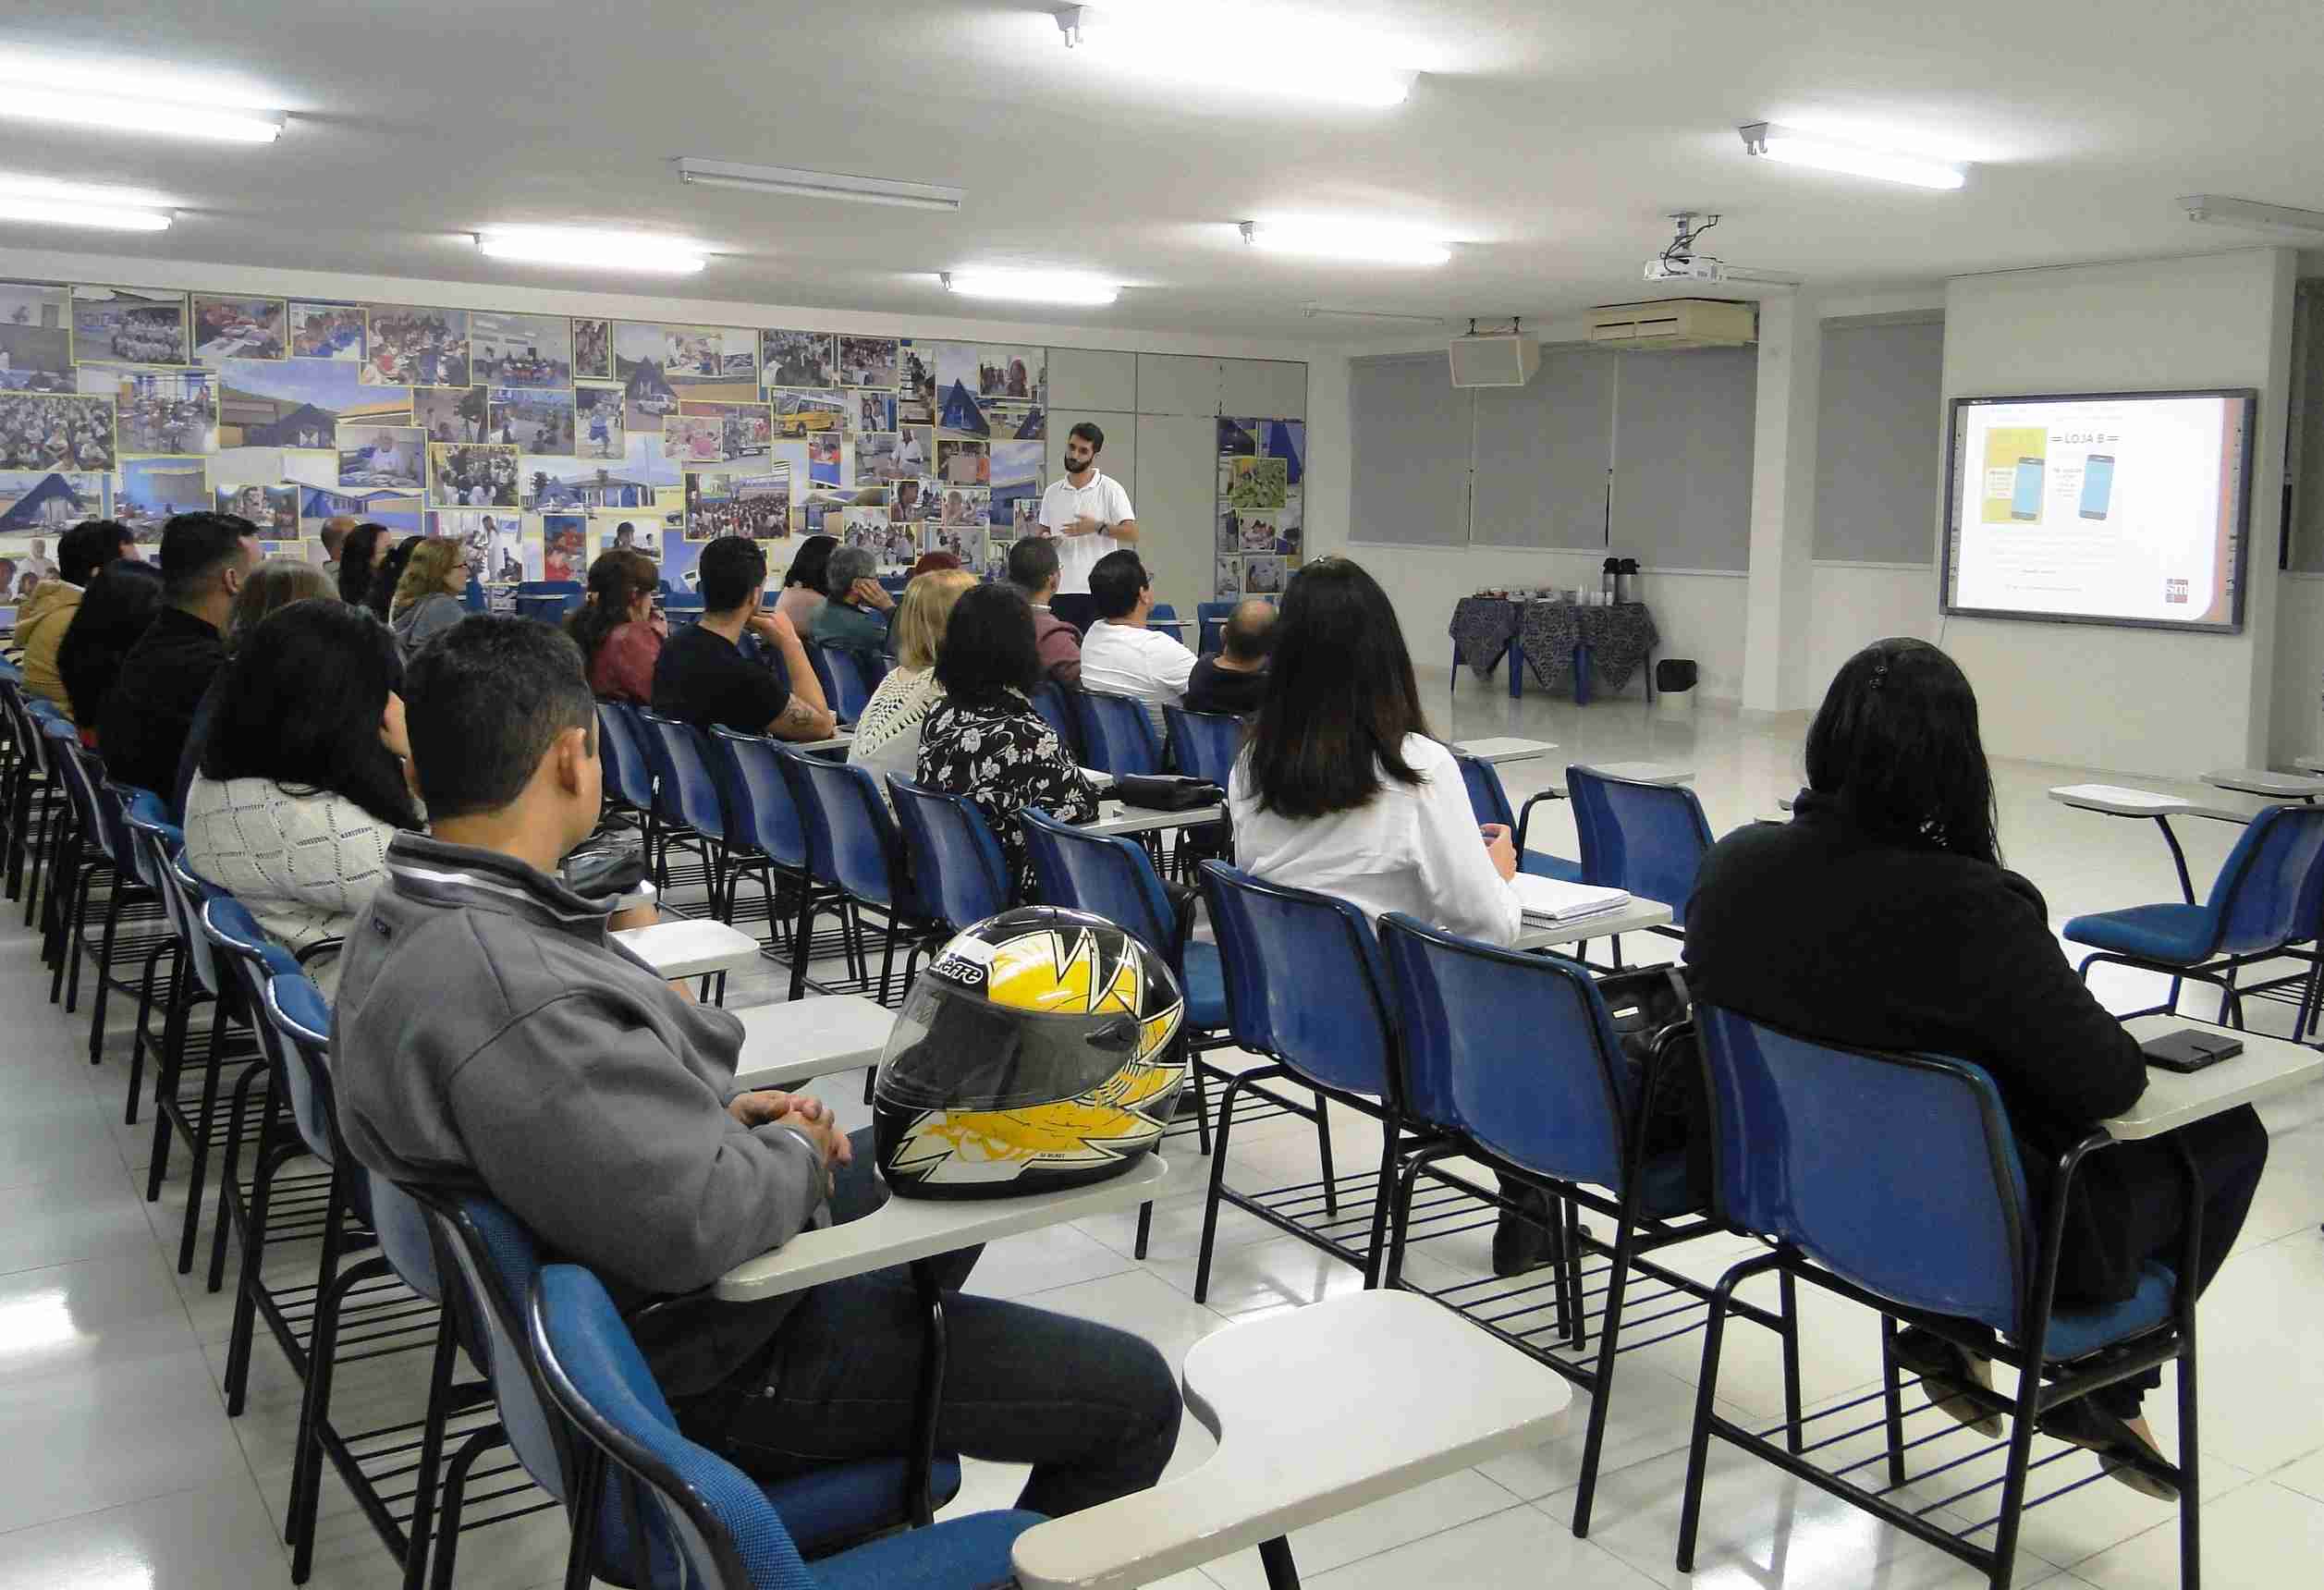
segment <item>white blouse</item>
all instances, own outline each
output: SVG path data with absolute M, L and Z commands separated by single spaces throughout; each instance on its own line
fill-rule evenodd
M 184 829 L 187 863 L 203 879 L 231 893 L 270 936 L 295 951 L 327 938 L 345 938 L 385 876 L 385 850 L 398 830 L 341 797 L 320 791 L 290 793 L 268 778 L 239 778 L 221 783 L 197 775 L 189 791 Z M 338 957 L 328 954 L 309 963 L 309 971 L 326 995 L 335 993 Z
M 1492 863 L 1453 754 L 1446 746 L 1420 735 L 1409 735 L 1401 747 L 1404 760 L 1424 777 L 1421 785 L 1409 786 L 1383 776 L 1381 790 L 1363 805 L 1324 817 L 1294 819 L 1260 809 L 1250 780 L 1247 752 L 1235 764 L 1228 791 L 1239 867 L 1266 881 L 1345 899 L 1375 923 L 1385 911 L 1401 911 L 1453 933 L 1500 947 L 1511 946 L 1523 927 L 1519 898 Z
M 908 780 L 916 779 L 923 728 L 930 709 L 945 696 L 932 670 L 892 669 L 882 680 L 859 718 L 847 755 L 848 764 L 866 767 L 873 775 L 884 799 L 890 799 L 887 780 L 892 773 Z

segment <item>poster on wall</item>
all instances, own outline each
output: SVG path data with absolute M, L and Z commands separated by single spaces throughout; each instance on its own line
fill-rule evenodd
M 216 375 L 213 371 L 183 368 L 144 369 L 107 365 L 80 366 L 77 382 L 82 395 L 109 399 L 114 405 L 116 448 L 122 455 L 205 455 L 217 450 Z
M 528 455 L 573 455 L 576 423 L 574 395 L 570 389 L 550 390 L 519 387 L 489 387 L 487 437 L 493 443 L 516 446 Z
M 549 581 L 581 581 L 586 576 L 586 518 L 577 514 L 549 514 L 542 516 L 543 579 Z
M 620 387 L 581 385 L 573 389 L 575 452 L 583 458 L 608 459 L 620 457 L 625 447 L 622 395 Z
M 433 506 L 516 508 L 519 505 L 519 449 L 511 445 L 439 445 L 430 447 L 430 500 Z
M 858 434 L 853 443 L 854 483 L 860 486 L 887 485 L 906 474 L 899 459 L 899 438 L 894 433 Z
M 71 295 L 68 287 L 0 282 L 0 390 L 68 392 L 74 387 L 71 345 Z
M 612 323 L 603 319 L 574 318 L 569 324 L 573 355 L 573 373 L 576 380 L 614 380 Z
M 838 382 L 843 386 L 894 389 L 898 385 L 900 345 L 898 338 L 843 335 L 837 338 Z
M 463 386 L 471 384 L 468 312 L 395 305 L 370 305 L 365 312 L 366 336 L 362 380 L 373 385 Z
M 985 561 L 988 544 L 988 531 L 985 525 L 952 525 L 940 523 L 923 527 L 920 549 L 923 552 L 944 552 L 959 558 L 962 567 L 972 569 L 981 569 Z
M 324 360 L 361 365 L 365 359 L 366 318 L 362 308 L 357 304 L 294 300 L 288 301 L 289 353 L 291 358 Z
M 426 511 L 423 494 L 389 488 L 339 487 L 325 488 L 308 485 L 300 488 L 300 516 L 302 535 L 316 536 L 326 519 L 344 516 L 380 523 L 397 538 L 426 532 Z
M 690 400 L 680 402 L 679 412 L 684 417 L 716 419 L 720 422 L 719 454 L 723 460 L 762 466 L 768 460 L 773 435 L 769 406 L 764 403 L 734 403 Z
M 659 323 L 617 323 L 614 333 L 616 375 L 630 390 L 632 398 L 654 401 L 657 390 L 667 394 L 668 412 L 679 397 L 742 402 L 759 396 L 755 334 L 738 329 Z
M 214 487 L 214 511 L 238 516 L 258 526 L 262 536 L 296 541 L 299 532 L 299 486 L 288 483 L 270 484 L 220 484 Z
M 0 392 L 0 469 L 112 470 L 116 458 L 113 402 L 104 398 L 41 392 Z
M 157 543 L 165 520 L 177 514 L 206 511 L 213 504 L 204 464 L 200 459 L 154 458 L 128 460 L 121 469 L 114 504 L 114 517 L 129 528 L 139 543 Z
M 412 422 L 426 434 L 428 441 L 442 443 L 469 443 L 483 441 L 489 404 L 486 387 L 479 385 L 451 388 L 431 387 L 413 390 Z
M 342 420 L 405 424 L 413 409 L 410 388 L 364 385 L 355 366 L 345 361 L 293 360 L 280 361 L 230 361 L 219 366 L 219 446 L 223 448 L 258 446 L 336 449 L 336 427 Z
M 963 527 L 987 523 L 987 493 L 980 489 L 970 489 L 947 485 L 940 488 L 936 517 L 938 522 L 948 526 Z
M 1243 594 L 1242 563 L 1238 557 L 1221 556 L 1215 559 L 1214 587 L 1217 601 L 1238 601 Z
M 833 334 L 796 330 L 766 330 L 760 333 L 762 379 L 767 387 L 822 388 L 836 386 L 838 367 L 837 338 Z
M 808 478 L 812 483 L 835 486 L 841 484 L 845 442 L 842 434 L 835 430 L 811 434 L 806 441 L 808 451 Z
M 339 425 L 336 434 L 338 456 L 337 483 L 342 486 L 422 490 L 426 483 L 426 444 L 424 433 L 418 427 L 358 423 Z
M 798 438 L 837 432 L 844 428 L 850 409 L 846 399 L 833 395 L 804 391 L 779 390 L 772 394 L 774 434 L 788 438 Z
M 287 304 L 282 299 L 229 297 L 195 293 L 191 300 L 196 360 L 213 366 L 229 359 L 278 360 L 287 357 Z
M 475 381 L 488 385 L 509 388 L 569 390 L 575 378 L 572 323 L 563 316 L 478 312 L 470 316 L 469 341 Z
M 791 483 L 788 469 L 779 467 L 769 471 L 712 471 L 689 474 L 685 490 L 685 534 L 690 540 L 703 541 L 732 535 L 764 541 L 788 539 L 791 532 Z
M 1233 482 L 1229 493 L 1229 504 L 1239 512 L 1278 509 L 1283 506 L 1288 489 L 1287 460 L 1264 459 L 1239 459 L 1234 461 Z
M 991 483 L 989 445 L 981 441 L 940 440 L 936 444 L 937 478 L 948 486 L 988 486 Z
M 592 509 L 586 516 L 589 537 L 589 554 L 592 561 L 611 550 L 633 551 L 650 557 L 659 565 L 665 561 L 667 543 L 682 538 L 682 512 L 666 513 L 658 508 L 644 510 Z
M 72 289 L 73 357 L 76 362 L 115 361 L 132 363 L 181 365 L 190 361 L 186 295 L 164 290 L 76 285 Z
M 95 472 L 0 469 L 0 534 L 14 535 L 41 531 L 59 532 L 86 519 L 106 517 L 109 512 L 109 480 L 105 475 Z
M 1046 410 L 1034 403 L 986 399 L 981 404 L 991 436 L 997 440 L 1046 441 Z

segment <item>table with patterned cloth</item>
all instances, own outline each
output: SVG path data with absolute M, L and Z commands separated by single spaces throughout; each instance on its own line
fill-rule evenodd
M 1521 605 L 1501 597 L 1474 596 L 1458 600 L 1448 633 L 1454 642 L 1456 667 L 1464 664 L 1472 668 L 1480 679 L 1487 679 L 1519 633 Z
M 1522 696 L 1523 673 L 1530 663 L 1536 683 L 1553 690 L 1571 682 L 1577 702 L 1587 703 L 1597 682 L 1619 691 L 1649 658 L 1660 641 L 1649 610 L 1643 603 L 1595 607 L 1561 602 L 1474 596 L 1458 601 L 1449 631 L 1454 644 L 1455 672 L 1465 664 L 1482 679 L 1488 679 L 1505 654 L 1511 659 L 1510 693 Z

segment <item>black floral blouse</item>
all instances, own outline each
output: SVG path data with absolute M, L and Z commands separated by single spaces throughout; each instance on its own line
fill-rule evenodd
M 944 698 L 929 711 L 923 728 L 917 781 L 941 792 L 968 795 L 985 817 L 999 843 L 1020 898 L 1028 898 L 1032 873 L 1017 814 L 1029 808 L 1044 810 L 1068 822 L 1089 822 L 1097 814 L 1097 797 L 1056 733 L 1023 695 L 1010 691 L 1004 705 L 970 706 Z

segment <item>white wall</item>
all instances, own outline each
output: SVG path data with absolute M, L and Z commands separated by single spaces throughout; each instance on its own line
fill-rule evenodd
M 2289 767 L 2293 758 L 2324 752 L 2324 574 L 2288 574 L 2280 577 L 2276 619 L 2278 631 L 2271 711 L 2270 764 Z
M 1813 617 L 1804 665 L 1808 708 L 1817 705 L 1841 665 L 1865 644 L 1896 636 L 1935 641 L 1938 637 L 1937 572 L 1933 565 L 1904 565 L 1818 560 L 1811 568 L 1809 611 Z

